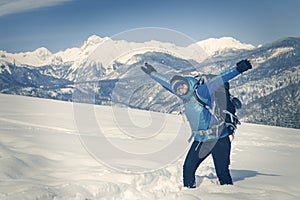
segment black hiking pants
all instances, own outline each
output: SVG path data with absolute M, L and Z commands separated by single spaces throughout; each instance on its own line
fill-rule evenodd
M 195 173 L 201 162 L 205 160 L 208 155 L 212 154 L 216 172 L 221 185 L 228 184 L 233 184 L 231 176 L 229 170 L 230 158 L 231 142 L 228 136 L 217 140 L 202 142 L 194 141 L 190 148 L 185 160 L 183 167 L 183 179 L 184 187 L 192 188 L 196 187 L 195 180 Z

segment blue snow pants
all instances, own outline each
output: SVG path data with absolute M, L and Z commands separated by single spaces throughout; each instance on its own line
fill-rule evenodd
M 217 140 L 202 142 L 194 141 L 190 148 L 185 160 L 183 167 L 183 179 L 184 187 L 192 188 L 196 188 L 195 177 L 195 173 L 201 162 L 205 160 L 208 155 L 212 154 L 216 172 L 221 185 L 229 184 L 233 184 L 231 176 L 229 170 L 230 158 L 231 142 L 228 135 L 227 137 L 221 138 Z

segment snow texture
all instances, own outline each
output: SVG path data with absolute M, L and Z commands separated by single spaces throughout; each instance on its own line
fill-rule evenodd
M 91 156 L 83 145 L 76 123 L 73 103 L 35 98 L 0 94 L 0 103 L 0 199 L 56 199 L 126 199 L 130 200 L 139 199 L 182 199 L 187 200 L 210 199 L 218 200 L 231 199 L 300 199 L 299 171 L 300 165 L 299 155 L 300 151 L 300 130 L 243 123 L 238 130 L 232 144 L 231 171 L 234 182 L 234 186 L 219 186 L 211 157 L 204 162 L 197 171 L 197 188 L 189 190 L 182 187 L 182 165 L 188 146 L 177 159 L 162 168 L 148 172 L 134 173 L 115 170 L 98 161 Z M 114 138 L 113 142 L 120 139 L 125 146 L 131 144 L 132 139 L 123 133 L 112 119 L 111 113 L 112 107 L 79 104 L 94 109 L 95 115 L 100 118 L 107 138 Z M 131 120 L 136 123 L 131 128 L 138 126 L 147 127 L 151 121 L 161 117 L 161 114 L 130 109 Z M 180 116 L 165 114 L 166 126 L 158 135 L 152 138 L 155 146 L 171 140 L 172 134 L 163 134 L 171 132 L 173 120 L 183 120 Z M 143 168 L 149 164 L 146 160 L 137 162 L 133 160 L 129 169 L 134 166 Z M 132 151 L 138 152 L 146 147 L 138 145 L 131 146 Z M 79 116 L 80 119 L 91 119 L 86 116 Z M 98 146 L 98 151 L 106 151 L 102 147 Z M 111 152 L 107 150 L 106 154 L 109 158 Z M 163 153 L 161 159 L 168 159 Z M 86 120 L 87 128 L 90 120 Z M 183 136 L 190 133 L 182 132 Z

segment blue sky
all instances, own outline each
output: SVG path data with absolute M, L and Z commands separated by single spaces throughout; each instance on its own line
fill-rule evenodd
M 31 51 L 39 47 L 43 46 L 54 52 L 75 46 L 79 47 L 89 36 L 95 34 L 101 37 L 109 36 L 110 37 L 121 32 L 136 28 L 149 27 L 158 27 L 170 29 L 184 33 L 197 41 L 213 37 L 218 37 L 228 36 L 233 37 L 243 42 L 255 45 L 268 43 L 284 37 L 300 37 L 300 11 L 300 0 L 251 0 L 247 1 L 241 0 L 159 0 L 69 0 L 0 0 L 0 49 L 10 52 Z

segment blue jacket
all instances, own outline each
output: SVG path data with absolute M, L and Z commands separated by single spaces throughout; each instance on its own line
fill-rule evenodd
M 214 134 L 208 134 L 204 131 L 209 129 L 213 125 L 217 123 L 217 121 L 214 116 L 212 116 L 210 112 L 202 106 L 199 103 L 193 94 L 195 89 L 199 98 L 204 102 L 211 107 L 212 102 L 211 101 L 210 94 L 214 93 L 218 88 L 228 81 L 240 74 L 235 67 L 233 67 L 223 72 L 206 83 L 198 87 L 195 87 L 198 81 L 193 77 L 185 76 L 189 84 L 189 89 L 188 93 L 182 96 L 177 96 L 182 99 L 185 103 L 184 104 L 185 113 L 191 128 L 191 130 L 194 136 L 194 140 L 202 142 L 211 139 L 217 138 L 224 137 L 228 135 L 226 129 L 220 134 L 212 133 Z M 161 74 L 155 71 L 150 73 L 151 78 L 159 83 L 166 89 L 172 93 L 176 95 L 176 92 L 172 90 L 169 79 Z

